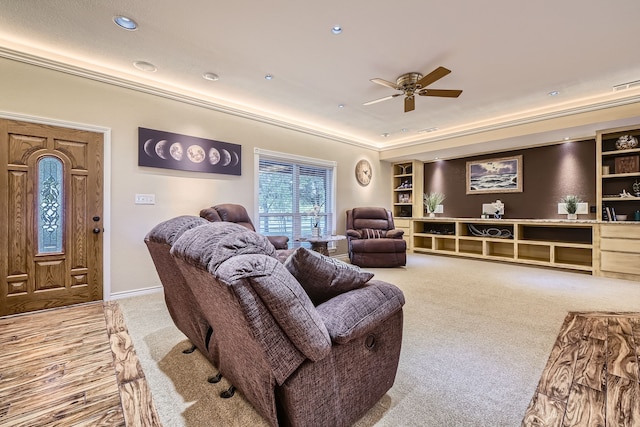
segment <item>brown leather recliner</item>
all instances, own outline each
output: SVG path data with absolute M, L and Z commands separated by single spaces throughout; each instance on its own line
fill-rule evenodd
M 256 231 L 249 215 L 244 206 L 237 204 L 220 204 L 208 208 L 202 209 L 199 216 L 211 222 L 223 221 L 236 223 L 245 227 L 252 231 Z M 288 249 L 288 244 L 289 238 L 286 236 L 275 236 L 269 235 L 266 236 L 276 249 Z
M 348 243 L 349 258 L 352 264 L 362 267 L 394 267 L 406 265 L 406 242 L 403 238 L 404 230 L 395 229 L 392 212 L 382 207 L 358 207 L 347 211 L 346 231 Z

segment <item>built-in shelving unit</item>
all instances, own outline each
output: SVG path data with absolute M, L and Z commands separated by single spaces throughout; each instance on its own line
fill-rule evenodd
M 405 230 L 404 238 L 407 242 L 408 249 L 411 250 L 411 226 L 413 217 L 422 217 L 424 213 L 423 188 L 424 165 L 422 161 L 413 160 L 411 161 L 401 162 L 392 164 L 392 195 L 393 199 L 391 204 L 396 228 Z
M 597 220 L 609 220 L 603 213 L 604 208 L 608 207 L 610 212 L 619 215 L 627 215 L 627 220 L 633 220 L 635 211 L 640 210 L 640 197 L 633 192 L 633 185 L 636 181 L 640 183 L 640 147 L 618 149 L 615 144 L 621 136 L 628 135 L 633 136 L 640 141 L 640 127 L 633 126 L 599 131 L 596 138 L 596 159 L 597 167 L 596 192 L 598 208 Z M 621 196 L 625 192 L 631 196 Z
M 393 198 L 392 202 L 394 218 L 401 218 L 422 217 L 424 212 L 423 191 L 424 185 L 423 180 L 424 166 L 423 162 L 413 160 L 405 162 L 395 163 L 392 166 L 393 180 Z
M 413 219 L 412 248 L 415 253 L 432 253 L 511 262 L 575 270 L 593 273 L 594 233 L 595 222 L 516 220 L 494 220 L 445 218 L 425 219 Z
M 640 191 L 634 191 L 633 184 L 640 181 L 640 146 L 619 147 L 615 144 L 621 136 L 628 135 L 640 139 L 640 125 L 598 131 L 596 135 L 596 188 L 597 220 L 573 220 L 448 218 L 444 217 L 430 218 L 425 217 L 423 200 L 424 186 L 424 164 L 419 161 L 400 162 L 392 164 L 392 206 L 396 227 L 404 229 L 409 251 L 419 253 L 457 256 L 565 269 L 609 277 L 640 281 L 640 223 L 634 213 L 640 214 Z M 603 210 L 607 206 L 612 214 L 627 216 L 625 221 L 612 221 L 603 217 Z

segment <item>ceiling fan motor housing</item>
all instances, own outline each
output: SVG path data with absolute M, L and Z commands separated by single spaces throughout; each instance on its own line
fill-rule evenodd
M 419 73 L 411 72 L 413 73 L 407 73 L 402 75 L 398 77 L 396 83 L 407 96 L 412 95 L 417 88 L 418 90 L 417 83 L 421 78 L 422 80 L 423 75 Z

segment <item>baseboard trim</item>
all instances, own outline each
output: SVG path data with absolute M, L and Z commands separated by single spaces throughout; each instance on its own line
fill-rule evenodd
M 163 287 L 159 285 L 159 286 L 150 287 L 146 288 L 120 292 L 112 293 L 110 296 L 110 300 L 116 300 L 126 298 L 146 295 L 158 293 L 163 291 Z

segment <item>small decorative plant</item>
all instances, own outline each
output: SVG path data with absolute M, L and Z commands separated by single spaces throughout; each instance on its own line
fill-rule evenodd
M 564 203 L 565 205 L 566 210 L 568 214 L 576 214 L 578 207 L 578 203 L 581 203 L 582 201 L 580 197 L 576 195 L 566 195 L 561 199 L 561 203 Z
M 311 213 L 313 216 L 313 228 L 315 228 L 319 227 L 320 217 L 320 213 L 322 205 L 314 205 L 313 210 L 312 209 Z
M 434 213 L 438 205 L 440 205 L 446 198 L 444 194 L 439 192 L 431 192 L 423 195 L 425 205 L 429 213 Z
M 632 185 L 633 191 L 635 196 L 638 197 L 640 196 L 640 183 L 636 180 Z

